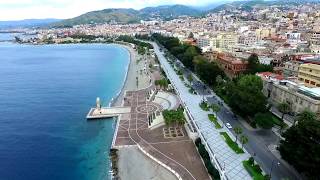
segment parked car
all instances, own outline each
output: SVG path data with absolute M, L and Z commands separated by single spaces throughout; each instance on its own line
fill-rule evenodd
M 225 124 L 228 129 L 232 129 L 232 127 L 230 123 L 227 123 Z

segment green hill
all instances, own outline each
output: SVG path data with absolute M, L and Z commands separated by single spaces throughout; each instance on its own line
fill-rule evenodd
M 192 16 L 196 16 L 200 15 L 201 11 L 192 8 L 187 6 L 181 5 L 174 5 L 170 6 L 166 6 L 150 7 L 144 8 L 140 10 L 128 9 L 107 9 L 96 11 L 89 12 L 74 18 L 64 20 L 60 22 L 52 24 L 54 27 L 70 26 L 82 24 L 87 24 L 108 23 L 114 21 L 121 24 L 134 23 L 138 22 L 141 20 L 147 20 L 155 18 L 168 19 L 176 18 L 176 17 L 184 15 Z
M 122 23 L 133 23 L 140 22 L 138 21 L 142 19 L 139 15 L 139 11 L 137 11 L 133 9 L 103 9 L 105 10 L 95 11 L 89 12 L 74 18 L 64 20 L 60 22 L 52 24 L 54 25 L 52 26 L 70 26 L 82 24 L 89 24 L 104 23 L 108 23 L 114 21 L 121 24 Z
M 197 16 L 201 14 L 201 11 L 187 6 L 181 5 L 170 5 L 172 6 L 167 5 L 165 6 L 149 7 L 141 9 L 140 12 L 140 14 L 144 17 L 148 17 L 148 16 L 152 18 L 159 17 L 164 19 L 169 18 L 176 18 L 176 17 L 185 15 L 190 16 Z

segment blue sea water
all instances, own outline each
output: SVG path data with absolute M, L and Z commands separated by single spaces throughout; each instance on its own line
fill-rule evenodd
M 116 45 L 90 44 L 55 45 L 43 45 L 39 46 L 29 45 L 21 45 L 9 43 L 0 43 L 0 180 L 69 180 L 73 179 L 82 180 L 92 180 L 109 179 L 110 161 L 108 155 L 114 131 L 115 122 L 113 119 L 93 121 L 87 121 L 85 117 L 90 107 L 94 106 L 96 97 L 100 97 L 106 106 L 122 87 L 129 61 L 129 54 L 126 50 Z

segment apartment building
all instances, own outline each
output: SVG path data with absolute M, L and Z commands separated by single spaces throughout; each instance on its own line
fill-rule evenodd
M 289 61 L 284 63 L 283 74 L 286 77 L 298 77 L 300 65 L 304 63 L 301 61 Z
M 221 33 L 217 35 L 216 40 L 216 48 L 219 49 L 224 50 L 228 50 L 232 49 L 232 47 L 236 44 L 238 40 L 238 36 L 234 33 Z
M 237 58 L 229 54 L 225 53 L 217 53 L 215 60 L 219 66 L 225 73 L 228 77 L 233 78 L 238 76 L 244 72 L 248 70 L 248 62 L 239 58 Z
M 274 104 L 284 103 L 288 103 L 291 107 L 291 111 L 297 114 L 305 110 L 309 110 L 315 113 L 320 114 L 320 88 L 310 88 L 298 83 L 292 82 L 294 81 L 285 80 L 279 75 L 268 72 L 263 72 L 265 73 L 260 73 L 256 74 L 263 80 L 263 89 L 262 91 L 266 97 L 268 97 L 270 101 Z
M 298 76 L 298 79 L 301 83 L 302 82 L 308 87 L 320 87 L 320 65 L 308 63 L 306 64 L 304 64 L 300 65 Z
M 318 32 L 313 32 L 311 36 L 310 43 L 310 48 L 311 52 L 316 53 L 320 53 L 320 31 Z

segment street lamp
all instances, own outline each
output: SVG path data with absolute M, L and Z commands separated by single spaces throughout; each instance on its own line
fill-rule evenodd
M 270 180 L 272 176 L 273 165 L 274 166 L 275 159 L 273 159 L 271 168 L 270 173 Z M 280 162 L 277 162 L 276 165 L 279 166 L 280 166 Z

